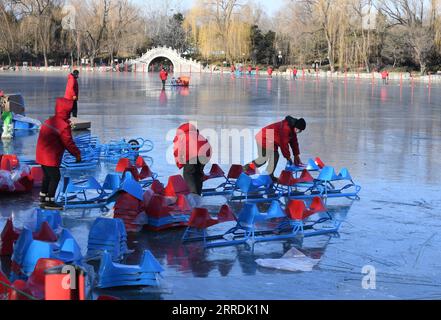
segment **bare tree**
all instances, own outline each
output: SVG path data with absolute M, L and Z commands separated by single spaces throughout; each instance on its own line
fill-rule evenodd
M 430 26 L 430 18 L 427 16 L 428 12 L 425 6 L 426 0 L 396 0 L 392 1 L 388 0 L 382 0 L 380 3 L 379 9 L 389 18 L 392 25 L 402 25 L 408 35 L 408 42 L 413 50 L 414 57 L 416 61 L 420 66 L 420 70 L 423 75 L 427 72 L 427 66 L 429 58 L 434 49 L 435 39 L 434 29 Z
M 13 0 L 12 3 L 21 10 L 20 13 L 27 17 L 31 25 L 35 26 L 36 40 L 37 40 L 36 47 L 40 48 L 42 54 L 43 54 L 45 66 L 48 67 L 48 54 L 50 53 L 52 42 L 56 27 L 57 27 L 54 20 L 54 16 L 55 10 L 60 10 L 62 2 L 61 0 Z
M 15 53 L 16 46 L 16 40 L 17 30 L 18 24 L 15 18 L 11 4 L 9 4 L 4 0 L 0 0 L 0 27 L 2 31 L 0 34 L 0 51 L 4 51 L 7 56 L 9 65 L 12 65 L 11 55 Z

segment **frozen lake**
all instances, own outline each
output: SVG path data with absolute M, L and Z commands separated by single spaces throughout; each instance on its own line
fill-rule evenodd
M 183 246 L 179 243 L 184 230 L 155 233 L 144 232 L 131 238 L 130 248 L 137 250 L 128 261 L 136 263 L 144 249 L 151 250 L 166 270 L 164 274 L 164 287 L 160 292 L 138 291 L 109 291 L 113 295 L 138 299 L 425 299 L 441 299 L 441 253 L 439 249 L 441 220 L 441 186 L 441 86 L 392 82 L 387 85 L 371 81 L 311 79 L 294 81 L 286 78 L 232 78 L 228 75 L 193 75 L 192 86 L 187 90 L 168 88 L 163 92 L 157 74 L 103 74 L 81 73 L 79 117 L 92 121 L 92 131 L 103 143 L 113 139 L 143 137 L 153 140 L 155 145 L 153 170 L 159 173 L 161 181 L 165 183 L 168 176 L 178 173 L 176 167 L 168 162 L 166 154 L 171 144 L 166 134 L 188 120 L 197 121 L 200 129 L 214 129 L 217 133 L 224 129 L 257 129 L 290 115 L 305 118 L 309 124 L 307 130 L 299 136 L 303 161 L 320 156 L 326 164 L 340 169 L 347 166 L 356 182 L 362 186 L 361 200 L 353 202 L 346 199 L 330 199 L 331 210 L 347 216 L 338 237 L 323 236 L 304 240 L 303 244 L 293 244 L 308 255 L 322 258 L 317 267 L 310 273 L 290 273 L 261 268 L 254 261 L 259 258 L 279 258 L 290 248 L 281 242 L 257 245 L 254 255 L 240 246 L 206 251 L 197 246 Z M 53 113 L 55 97 L 64 95 L 66 74 L 56 73 L 0 73 L 0 88 L 8 93 L 21 91 L 27 104 L 27 115 L 43 121 Z M 25 221 L 38 203 L 38 189 L 32 195 L 17 197 L 0 196 L 0 230 L 8 217 L 13 214 L 17 224 Z M 74 211 L 64 214 L 65 222 L 84 249 L 87 245 L 87 234 L 93 219 L 101 214 L 96 211 Z M 34 158 L 37 134 L 17 137 L 10 145 L 0 144 L 0 151 Z M 368 265 L 376 267 L 376 290 L 364 290 L 362 268 Z M 224 198 L 204 199 L 206 204 L 215 208 L 225 202 Z M 244 163 L 253 159 L 253 154 L 239 153 L 239 161 Z M 109 169 L 103 165 L 95 175 L 102 178 Z M 7 261 L 3 259 L 2 267 L 7 270 Z M 218 149 L 218 154 L 230 150 Z M 278 172 L 285 163 L 281 161 Z

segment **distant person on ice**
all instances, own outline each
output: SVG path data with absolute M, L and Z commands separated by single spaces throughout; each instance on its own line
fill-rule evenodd
M 267 171 L 273 180 L 273 181 L 277 181 L 277 179 L 274 175 L 280 157 L 279 152 L 279 147 L 281 150 L 283 155 L 289 163 L 293 163 L 297 166 L 303 166 L 300 156 L 300 150 L 297 135 L 306 129 L 306 122 L 303 118 L 297 119 L 290 116 L 287 116 L 283 121 L 272 124 L 264 128 L 256 135 L 256 139 L 259 155 L 258 159 L 254 160 L 252 163 L 258 168 L 262 167 L 265 163 L 268 163 Z M 251 168 L 251 164 L 249 164 L 243 169 L 247 171 Z M 294 155 L 294 159 L 292 159 L 290 151 L 290 146 Z
M 190 189 L 191 193 L 202 196 L 203 182 L 205 176 L 204 172 L 204 168 L 211 158 L 211 147 L 207 139 L 200 134 L 198 129 L 192 123 L 186 123 L 178 127 L 174 141 L 174 155 L 177 167 L 183 170 L 183 177 Z
M 387 70 L 383 70 L 385 71 L 382 71 L 381 76 L 382 76 L 383 84 L 388 84 L 389 76 L 389 72 Z
M 77 118 L 78 114 L 78 107 L 79 89 L 78 80 L 79 76 L 79 72 L 78 70 L 74 70 L 68 77 L 68 81 L 66 87 L 65 94 L 64 98 L 73 101 L 72 116 L 72 117 Z
M 80 151 L 73 141 L 71 128 L 69 120 L 73 105 L 73 101 L 63 98 L 56 98 L 55 115 L 44 122 L 41 127 L 38 139 L 36 151 L 36 162 L 41 165 L 44 174 L 42 188 L 40 194 L 41 207 L 46 209 L 59 210 L 63 208 L 55 204 L 55 195 L 61 177 L 60 172 L 60 167 L 63 155 L 66 150 L 74 156 L 77 162 L 81 162 L 81 155 Z
M 267 71 L 268 75 L 272 78 L 273 71 L 272 67 L 268 67 Z
M 163 85 L 163 88 L 165 88 L 167 79 L 168 79 L 168 72 L 164 69 L 166 68 L 162 68 L 162 70 L 161 70 L 159 75 Z
M 293 77 L 295 81 L 297 78 L 298 71 L 296 67 L 294 67 L 293 72 Z

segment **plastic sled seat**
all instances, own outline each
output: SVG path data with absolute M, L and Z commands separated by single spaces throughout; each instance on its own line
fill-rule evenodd
M 18 157 L 15 155 L 4 155 L 6 154 L 2 155 L 0 162 L 0 170 L 9 171 L 10 171 L 14 170 L 18 168 L 20 164 Z
M 281 173 L 278 180 L 278 187 L 290 187 L 294 185 L 294 179 L 292 171 L 286 170 L 285 170 L 281 172 Z
M 227 178 L 229 180 L 233 179 L 234 180 L 238 179 L 243 172 L 243 166 L 239 165 L 232 165 L 228 173 Z
M 51 257 L 57 259 L 58 259 L 66 263 L 79 263 L 83 258 L 81 251 L 81 249 L 78 244 L 76 240 L 72 237 L 73 238 L 66 238 L 60 245 L 60 249 L 53 249 Z
M 269 175 L 263 175 L 256 177 L 258 178 L 253 178 L 245 174 L 241 174 L 241 175 L 237 181 L 236 184 L 237 189 L 245 193 L 249 193 L 249 192 L 262 190 L 265 191 L 272 187 L 273 182 Z
M 138 171 L 136 167 L 132 166 L 127 168 L 126 168 L 123 173 L 122 177 L 123 181 L 127 175 L 130 175 L 135 181 L 139 182 L 140 180 L 140 176 Z
M 190 228 L 201 229 L 206 229 L 217 224 L 218 220 L 213 219 L 206 208 L 195 208 L 193 210 L 188 224 Z
M 192 212 L 188 225 L 182 239 L 184 243 L 192 238 L 201 238 L 205 245 L 207 236 L 207 229 L 212 226 L 216 225 L 219 221 L 212 218 L 207 209 L 203 208 L 195 208 Z
M 114 260 L 120 260 L 123 256 L 129 252 L 127 245 L 127 234 L 124 222 L 120 219 L 115 219 L 97 218 L 91 228 L 88 239 L 88 252 L 87 256 L 91 257 L 95 255 L 100 255 L 106 250 L 110 252 Z
M 183 212 L 191 212 L 192 210 L 192 208 L 189 203 L 186 196 L 182 194 L 179 194 L 177 198 L 177 200 L 174 206 L 173 205 L 174 210 L 180 211 Z
M 20 235 L 20 232 L 14 228 L 12 219 L 10 217 L 7 221 L 5 226 L 1 233 L 0 238 L 0 256 L 11 256 L 13 253 L 13 245 L 15 241 L 17 241 Z
M 25 252 L 21 266 L 24 274 L 29 275 L 32 273 L 39 259 L 44 258 L 51 258 L 52 253 L 54 245 L 55 244 L 39 241 L 34 239 L 30 244 L 28 250 Z
M 152 198 L 155 194 L 155 192 L 151 189 L 149 188 L 148 187 L 144 193 L 143 198 L 144 209 L 148 207 L 150 202 Z
M 62 227 L 62 220 L 61 215 L 59 211 L 53 211 L 49 210 L 37 209 L 36 212 L 37 213 L 36 226 L 38 230 L 41 229 L 43 222 L 47 222 L 52 230 L 56 231 Z
M 219 213 L 217 217 L 219 223 L 231 222 L 232 221 L 237 221 L 237 219 L 232 209 L 227 205 L 223 205 L 221 208 Z
M 281 203 L 277 201 L 273 201 L 271 204 L 271 205 L 266 214 L 266 219 L 268 220 L 275 219 L 286 218 L 286 215 L 280 204 Z
M 236 186 L 230 201 L 243 201 L 256 203 L 263 202 L 269 202 L 280 199 L 280 195 L 277 194 L 277 189 L 273 188 L 273 182 L 270 176 L 266 175 L 262 175 L 257 177 L 258 178 L 253 178 L 243 173 L 236 182 Z M 235 194 L 239 193 L 239 195 Z
M 100 265 L 98 275 L 99 280 L 98 285 L 99 288 L 122 286 L 157 285 L 157 281 L 151 281 L 157 279 L 157 276 L 164 271 L 159 263 L 150 251 L 145 251 L 141 261 L 140 265 L 126 265 L 115 263 L 112 260 L 111 256 L 107 251 L 103 254 Z
M 105 179 L 103 186 L 102 185 L 103 190 L 105 190 L 107 194 L 111 194 L 116 191 L 119 190 L 121 183 L 121 179 L 119 175 L 117 174 L 108 174 Z
M 156 179 L 157 176 L 153 173 L 148 165 L 146 165 L 142 167 L 140 172 L 139 175 L 141 182 L 142 180 L 151 179 Z
M 219 165 L 215 164 L 213 164 L 210 171 L 208 175 L 205 175 L 204 180 L 205 181 L 206 181 L 219 178 L 226 178 L 225 173 L 220 167 Z
M 141 186 L 133 177 L 130 173 L 131 172 L 126 172 L 125 176 L 118 190 L 114 192 L 108 197 L 107 202 L 112 202 L 117 199 L 120 193 L 124 192 L 129 194 L 141 201 L 143 201 L 144 192 Z
M 106 193 L 101 185 L 92 177 L 88 177 L 86 181 L 78 182 L 74 182 L 70 177 L 65 177 L 56 198 L 56 202 L 64 205 L 64 209 L 87 208 L 100 208 L 106 205 Z
M 237 245 L 244 244 L 248 241 L 254 239 L 255 235 L 256 227 L 256 222 L 266 220 L 259 211 L 256 204 L 246 203 L 243 208 L 239 214 L 237 220 L 237 225 L 233 228 L 227 231 L 224 235 L 220 236 L 214 236 L 207 239 L 209 241 L 205 243 L 205 248 L 212 248 L 228 246 L 233 246 Z
M 93 241 L 91 240 L 97 241 L 102 244 L 108 243 L 113 244 L 119 243 L 120 239 L 127 240 L 127 235 L 124 223 L 121 219 L 117 219 L 97 218 L 94 222 L 90 230 L 88 240 Z
M 135 164 L 136 168 L 141 169 L 147 166 L 148 166 L 148 165 L 144 157 L 140 156 L 138 156 L 135 161 Z M 151 157 L 147 157 L 148 160 Z
M 22 176 L 15 182 L 14 183 L 14 192 L 19 193 L 24 193 L 31 192 L 33 188 L 34 185 L 33 180 L 30 174 L 22 174 Z
M 177 175 L 169 178 L 168 183 L 165 189 L 165 196 L 170 197 L 177 197 L 179 194 L 186 195 L 190 194 L 190 190 L 187 184 L 181 175 Z
M 41 259 L 38 260 L 34 270 L 30 276 L 27 282 L 27 287 L 31 295 L 41 300 L 44 299 L 45 285 L 45 271 L 59 266 L 63 266 L 64 262 L 59 260 L 53 259 Z
M 325 167 L 322 171 L 317 180 L 315 184 L 317 189 L 322 189 L 322 193 L 323 197 L 328 198 L 346 197 L 349 198 L 359 199 L 358 195 L 361 190 L 361 186 L 357 185 L 353 180 L 350 174 L 348 169 L 343 168 L 339 174 L 337 175 L 332 167 Z M 347 181 L 348 183 L 341 187 L 336 187 L 334 184 L 337 182 L 344 182 Z
M 33 239 L 36 240 L 47 242 L 55 242 L 59 239 L 55 233 L 52 229 L 50 225 L 47 221 L 46 221 L 41 224 L 39 231 L 34 233 L 33 235 Z
M 24 228 L 20 234 L 20 235 L 14 245 L 13 250 L 12 261 L 16 263 L 18 265 L 22 265 L 24 257 L 29 248 L 29 247 L 33 240 L 33 236 L 32 231 L 27 228 Z
M 321 171 L 321 169 L 325 166 L 321 167 L 316 161 L 317 160 L 309 159 L 305 166 L 287 165 L 286 170 L 291 171 L 297 173 L 297 172 L 301 172 L 304 170 L 311 171 L 309 172 Z M 319 163 L 322 164 L 322 162 Z
M 318 157 L 317 157 L 314 162 L 315 162 L 316 165 L 321 169 L 322 169 L 326 166 L 324 162 Z
M 164 195 L 165 193 L 165 188 L 163 184 L 158 180 L 155 180 L 150 187 L 153 192 L 158 195 Z
M 148 165 L 146 164 L 143 166 L 142 166 L 138 176 L 139 176 L 139 181 L 142 187 L 145 188 L 149 187 L 158 177 L 158 175 L 152 171 Z
M 192 216 L 188 224 L 188 227 L 182 239 L 182 243 L 197 242 L 203 242 L 204 247 L 208 247 L 207 243 L 210 241 L 221 240 L 223 239 L 223 235 L 217 236 L 208 236 L 207 229 L 211 226 L 228 222 L 237 222 L 236 217 L 231 209 L 228 205 L 223 205 L 220 210 L 217 216 L 217 219 L 212 218 L 206 209 L 196 209 L 192 212 Z
M 294 200 L 289 202 L 286 209 L 286 212 L 291 224 L 293 234 L 301 234 L 305 237 L 309 237 L 319 235 L 338 232 L 340 224 L 338 221 L 331 221 L 334 223 L 334 227 L 320 230 L 315 230 L 314 227 L 332 219 L 327 210 L 321 198 L 319 197 L 314 198 L 309 209 L 304 202 L 300 200 Z M 306 224 L 307 220 L 312 216 L 319 213 L 323 213 L 324 211 L 328 216 L 312 222 L 308 227 Z M 308 231 L 304 231 L 307 226 Z
M 321 172 L 317 179 L 317 180 L 327 182 L 337 181 L 340 180 L 340 179 L 336 173 L 335 172 L 334 168 L 330 167 L 324 167 Z
M 240 165 L 232 165 L 226 177 L 222 170 L 222 172 L 226 182 L 221 183 L 218 187 L 209 189 L 204 189 L 202 193 L 203 197 L 222 196 L 227 196 L 231 195 L 234 191 L 236 184 L 237 180 L 243 172 L 243 167 Z M 220 176 L 221 174 L 221 170 L 219 166 L 213 165 L 209 175 L 205 177 L 205 181 L 211 179 L 211 177 Z

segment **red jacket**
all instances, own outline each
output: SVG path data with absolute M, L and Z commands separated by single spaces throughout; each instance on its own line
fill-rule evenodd
M 294 75 L 297 75 L 298 71 L 297 69 L 294 69 L 293 72 Z
M 268 68 L 267 71 L 268 75 L 272 75 L 273 71 L 273 69 L 272 68 Z
M 386 79 L 390 76 L 389 75 L 388 71 L 384 71 L 380 74 L 382 75 L 382 79 Z
M 277 151 L 280 146 L 283 155 L 287 160 L 291 160 L 291 154 L 289 149 L 290 145 L 295 157 L 296 156 L 300 155 L 300 151 L 296 132 L 290 128 L 288 123 L 285 119 L 283 121 L 270 125 L 262 129 L 256 136 L 257 144 L 263 148 L 276 151 Z
M 69 74 L 68 78 L 68 82 L 66 86 L 66 89 L 64 98 L 69 100 L 73 100 L 73 97 L 77 97 L 78 99 L 79 93 L 79 88 L 77 79 L 71 74 Z
M 177 131 L 176 136 L 174 140 L 174 155 L 177 166 L 181 170 L 184 166 L 184 165 L 194 161 L 198 158 L 204 164 L 208 163 L 211 158 L 211 146 L 206 138 L 199 134 L 199 132 L 191 123 L 187 123 L 180 126 Z
M 74 156 L 77 157 L 81 155 L 80 151 L 75 144 L 72 138 L 71 127 L 68 121 L 73 107 L 73 101 L 62 98 L 57 98 L 56 105 L 55 116 L 52 117 L 45 121 L 40 130 L 36 151 L 36 161 L 38 164 L 50 167 L 59 167 L 61 163 L 63 155 L 66 149 Z
M 164 81 L 166 81 L 168 78 L 168 74 L 165 70 L 161 70 L 159 75 L 161 80 Z

